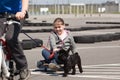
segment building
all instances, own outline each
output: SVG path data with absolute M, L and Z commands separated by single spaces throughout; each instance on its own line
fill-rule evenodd
M 100 4 L 94 3 L 89 4 L 79 3 L 71 3 L 67 4 L 69 3 L 65 4 L 41 4 L 43 5 L 39 4 L 30 2 L 29 7 L 29 14 L 34 15 L 41 15 L 56 14 L 77 14 L 75 15 L 80 14 L 91 14 L 106 13 L 119 13 L 120 11 L 120 4 L 114 1 L 108 1 L 104 3 L 98 3 Z

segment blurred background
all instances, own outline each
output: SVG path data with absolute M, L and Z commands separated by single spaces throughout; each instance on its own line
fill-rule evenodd
M 120 0 L 29 0 L 29 15 L 47 15 L 60 14 L 67 15 L 65 14 L 75 15 L 75 16 L 83 14 L 81 15 L 85 16 L 89 14 L 91 17 L 94 14 L 98 14 L 98 16 L 101 16 L 103 14 L 120 14 Z

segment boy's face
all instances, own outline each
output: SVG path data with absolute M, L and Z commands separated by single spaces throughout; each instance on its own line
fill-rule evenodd
M 59 21 L 58 21 L 54 23 L 54 30 L 57 34 L 61 35 L 64 30 L 65 27 L 63 23 Z

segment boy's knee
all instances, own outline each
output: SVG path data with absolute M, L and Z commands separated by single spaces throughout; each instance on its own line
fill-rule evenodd
M 42 52 L 42 54 L 49 54 L 50 52 L 45 49 L 43 49 Z

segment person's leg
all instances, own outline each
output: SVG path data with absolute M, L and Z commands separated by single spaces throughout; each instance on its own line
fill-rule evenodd
M 57 58 L 57 54 L 56 52 L 53 59 L 49 59 L 50 53 L 48 50 L 44 49 L 42 51 L 42 55 L 47 63 L 49 63 L 48 67 L 53 70 L 56 71 L 59 67 L 57 64 L 55 57 L 56 58 Z
M 5 38 L 6 38 L 6 41 L 11 51 L 12 55 L 12 56 L 14 59 L 16 63 L 16 67 L 18 70 L 22 70 L 27 68 L 28 67 L 26 58 L 23 52 L 21 45 L 18 40 L 18 37 L 21 30 L 21 26 L 17 24 L 11 24 L 8 28 Z
M 63 64 L 63 62 L 58 59 L 59 53 L 56 53 L 55 56 L 55 60 L 57 64 Z
M 48 50 L 44 49 L 42 51 L 42 55 L 44 58 L 46 63 L 50 63 L 52 61 L 49 59 L 50 53 Z
M 0 39 L 2 37 L 4 32 L 5 32 L 5 29 L 6 27 L 4 23 L 6 20 L 5 18 L 0 18 Z
M 12 55 L 13 58 L 16 64 L 17 71 L 18 69 L 20 72 L 20 78 L 24 79 L 28 78 L 28 77 L 30 73 L 29 69 L 28 71 L 28 66 L 26 58 L 23 52 L 23 50 L 20 43 L 19 42 L 18 37 L 21 30 L 21 25 L 15 23 L 10 25 L 9 26 L 5 37 L 6 39 L 7 45 L 8 45 L 11 51 Z
M 49 63 L 53 63 L 57 64 L 57 62 L 59 62 L 58 58 L 58 54 L 56 52 L 53 59 L 49 59 L 50 53 L 48 50 L 44 49 L 42 51 L 42 55 L 48 64 Z
M 44 58 L 44 60 L 37 61 L 37 67 L 39 68 L 43 67 L 44 62 L 45 63 L 49 63 L 48 64 L 52 61 L 49 59 L 50 53 L 48 50 L 44 49 L 42 51 L 42 55 Z
M 54 58 L 53 60 L 52 58 L 50 65 L 49 63 L 49 68 L 55 71 L 59 69 L 60 68 L 59 63 L 58 57 L 58 53 L 55 53 Z

